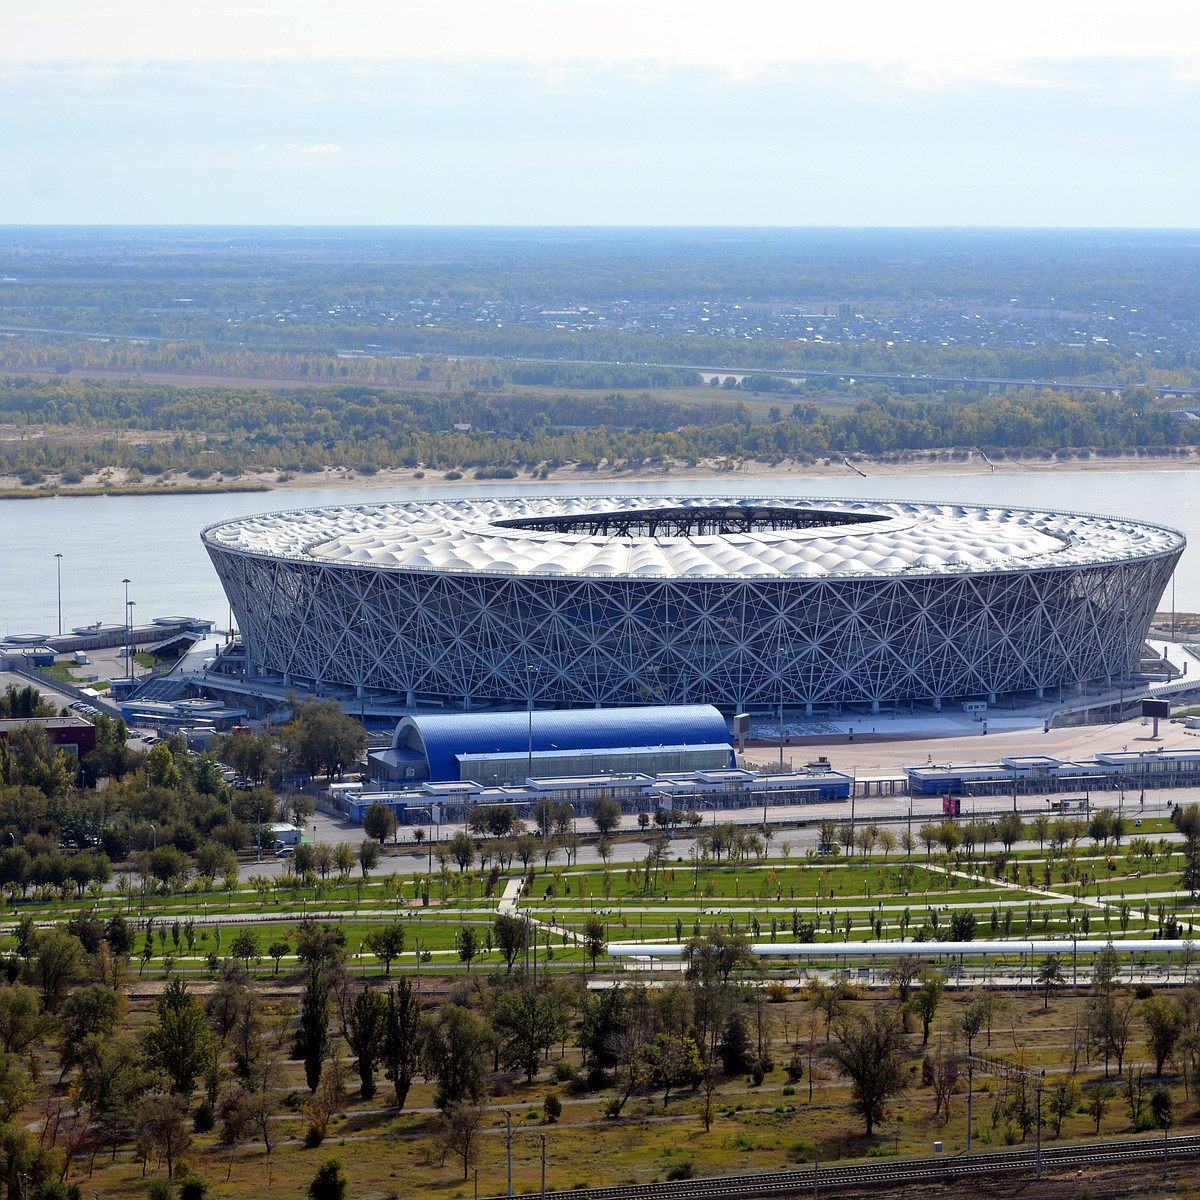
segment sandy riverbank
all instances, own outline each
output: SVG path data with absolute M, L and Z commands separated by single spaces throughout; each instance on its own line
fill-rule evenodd
M 715 492 L 736 481 L 741 486 L 748 480 L 777 481 L 823 478 L 954 477 L 958 476 L 1124 472 L 1200 471 L 1200 454 L 1191 450 L 1164 458 L 1131 454 L 1118 456 L 1007 458 L 991 461 L 975 451 L 956 457 L 944 452 L 900 458 L 834 457 L 804 464 L 788 461 L 776 465 L 748 460 L 732 468 L 720 460 L 703 460 L 697 464 L 675 463 L 665 467 L 583 469 L 568 465 L 549 472 L 544 482 L 612 483 L 620 491 L 644 481 L 712 481 Z M 330 468 L 314 472 L 247 471 L 233 478 L 216 474 L 200 482 L 179 475 L 132 481 L 150 495 L 173 487 L 244 488 L 321 490 L 335 488 L 395 490 L 408 487 L 469 486 L 476 482 L 474 470 L 451 472 L 386 467 L 368 474 L 351 468 Z M 85 476 L 76 484 L 62 484 L 50 475 L 42 485 L 24 487 L 17 477 L 0 475 L 0 490 L 37 495 L 51 489 L 58 494 L 108 487 L 130 487 L 129 472 L 117 467 Z M 530 475 L 520 474 L 516 481 L 535 482 Z M 480 484 L 515 482 L 507 480 L 478 480 Z

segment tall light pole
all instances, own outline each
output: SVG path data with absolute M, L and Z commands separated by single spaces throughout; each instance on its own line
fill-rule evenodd
M 132 638 L 129 617 L 130 611 L 129 590 L 130 578 L 123 578 L 123 582 L 125 589 L 125 602 L 127 633 L 126 651 L 127 663 L 127 676 L 130 675 L 129 656 L 130 646 Z
M 133 676 L 133 609 L 137 603 L 130 599 L 127 603 L 127 627 L 128 643 L 126 648 L 127 668 L 129 678 L 132 682 Z
M 62 613 L 61 590 L 61 563 L 63 556 L 61 552 L 56 552 L 54 556 L 56 558 L 57 580 L 57 601 L 58 635 L 62 637 Z

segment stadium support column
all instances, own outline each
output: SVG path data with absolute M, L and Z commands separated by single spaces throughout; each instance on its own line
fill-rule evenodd
M 532 779 L 532 760 L 533 742 L 532 731 L 533 709 L 533 681 L 536 674 L 536 668 L 527 661 L 524 665 L 527 684 L 528 738 L 527 777 Z
M 1125 681 L 1126 672 L 1129 661 L 1129 648 L 1128 613 L 1126 608 L 1122 607 L 1120 611 L 1122 626 L 1121 658 L 1119 663 L 1120 673 L 1120 704 L 1118 712 L 1117 723 L 1123 721 L 1124 713 Z

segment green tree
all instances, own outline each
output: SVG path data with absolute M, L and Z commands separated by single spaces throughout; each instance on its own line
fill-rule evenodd
M 1159 1083 L 1154 1089 L 1151 1095 L 1150 1102 L 1151 1114 L 1155 1124 L 1164 1130 L 1164 1136 L 1175 1119 L 1175 1106 L 1174 1099 L 1170 1090 L 1165 1084 Z
M 454 834 L 449 843 L 450 854 L 461 872 L 471 867 L 475 860 L 476 854 L 476 846 L 474 840 L 468 832 L 460 830 Z
M 212 1057 L 212 1043 L 203 1008 L 181 979 L 173 977 L 156 1003 L 157 1019 L 145 1033 L 145 1049 L 148 1063 L 166 1076 L 171 1094 L 188 1098 L 194 1090 L 196 1080 L 204 1073 Z
M 1095 956 L 1092 981 L 1094 989 L 1104 996 L 1110 996 L 1115 988 L 1119 974 L 1119 958 L 1111 941 Z
M 687 976 L 705 983 L 716 981 L 726 985 L 733 972 L 739 969 L 752 966 L 757 960 L 750 950 L 750 943 L 746 934 L 714 928 L 706 934 L 692 937 L 687 944 Z
M 652 1082 L 664 1089 L 663 1104 L 666 1108 L 671 1090 L 685 1086 L 697 1086 L 704 1075 L 704 1065 L 694 1036 L 659 1032 L 649 1050 L 649 1063 Z
M 377 802 L 370 805 L 363 816 L 363 827 L 368 836 L 374 839 L 382 847 L 395 833 L 397 823 L 394 807 Z
M 1010 853 L 1014 844 L 1023 836 L 1024 828 L 1019 814 L 1014 812 L 1007 812 L 997 820 L 996 826 L 998 839 L 1004 846 L 1006 853 Z
M 324 969 L 319 963 L 309 967 L 301 1004 L 299 1028 L 296 1037 L 296 1049 L 304 1062 L 306 1082 L 311 1092 L 315 1092 L 319 1084 L 329 1046 L 329 1015 L 330 995 Z
M 493 943 L 500 953 L 506 964 L 506 973 L 511 974 L 513 964 L 517 957 L 524 952 L 526 945 L 526 924 L 521 918 L 507 914 L 500 914 L 495 920 L 492 927 Z
M 388 993 L 382 1054 L 386 1077 L 393 1083 L 397 1109 L 402 1110 L 412 1083 L 422 1059 L 424 1026 L 421 1019 L 420 1006 L 410 982 L 402 978 Z
M 230 952 L 233 958 L 241 961 L 248 971 L 251 961 L 259 956 L 258 940 L 252 929 L 241 929 L 230 944 Z
M 610 797 L 599 797 L 592 803 L 591 814 L 593 822 L 601 838 L 608 838 L 619 826 L 621 818 L 621 808 L 619 802 Z
M 280 940 L 270 943 L 267 953 L 274 963 L 274 973 L 277 977 L 279 970 L 281 961 L 290 951 L 291 947 L 287 941 Z
M 480 939 L 473 926 L 467 925 L 460 927 L 455 936 L 456 948 L 460 960 L 466 963 L 468 971 L 474 958 L 478 956 L 481 950 Z
M 1105 1083 L 1097 1083 L 1090 1086 L 1087 1091 L 1084 1103 L 1084 1110 L 1095 1120 L 1095 1132 L 1099 1134 L 1102 1119 L 1105 1114 L 1113 1096 L 1113 1089 Z
M 503 994 L 496 1005 L 492 1024 L 499 1041 L 500 1058 L 507 1067 L 523 1071 L 529 1083 L 533 1080 L 542 1059 L 565 1033 L 566 1015 L 557 997 L 550 992 L 528 987 L 518 987 Z
M 1161 1077 L 1165 1063 L 1172 1054 L 1185 1029 L 1184 1011 L 1175 1000 L 1159 996 L 1153 996 L 1144 1002 L 1141 1009 L 1141 1015 L 1147 1031 L 1147 1045 L 1155 1059 L 1155 1074 Z
M 597 957 L 605 948 L 607 940 L 607 930 L 602 917 L 590 912 L 585 921 L 584 935 L 586 952 L 591 959 L 593 972 L 595 971 Z
M 365 748 L 365 734 L 361 725 L 343 711 L 335 700 L 303 702 L 293 706 L 293 719 L 281 730 L 281 738 L 291 761 L 313 775 L 323 773 L 340 778 L 346 768 L 358 761 Z
M 108 987 L 96 984 L 90 984 L 76 989 L 68 996 L 61 1009 L 60 1020 L 62 1038 L 60 1058 L 64 1072 L 76 1064 L 76 1055 L 88 1037 L 111 1038 L 126 1014 L 127 1004 L 124 996 Z
M 918 1016 L 922 1024 L 922 1045 L 928 1044 L 929 1035 L 945 986 L 945 977 L 940 972 L 929 970 L 921 973 L 919 983 L 909 1002 L 913 1012 Z
M 59 929 L 52 929 L 37 934 L 33 941 L 32 958 L 30 965 L 30 977 L 39 990 L 44 1010 L 51 1013 L 57 1012 L 70 987 L 83 972 L 84 966 L 83 948 L 78 938 Z
M 451 1003 L 442 1008 L 437 1019 L 425 1022 L 423 1036 L 426 1071 L 436 1082 L 434 1102 L 443 1111 L 452 1105 L 464 1102 L 477 1103 L 481 1097 L 486 1076 L 485 1056 L 491 1044 L 493 1035 L 489 1026 L 467 1008 Z
M 308 1186 L 307 1193 L 309 1200 L 345 1200 L 348 1194 L 349 1182 L 341 1160 L 332 1156 L 320 1166 Z
M 375 1094 L 375 1068 L 384 1044 L 388 1015 L 388 1000 L 386 996 L 365 987 L 356 994 L 347 1011 L 346 1040 L 357 1060 L 357 1068 L 360 1079 L 360 1093 L 363 1100 L 371 1100 Z
M 1081 1091 L 1078 1084 L 1072 1076 L 1055 1077 L 1048 1089 L 1047 1100 L 1049 1122 L 1054 1126 L 1055 1137 L 1061 1136 L 1062 1125 L 1067 1117 L 1079 1107 Z
M 52 1024 L 53 1018 L 40 1012 L 37 993 L 31 988 L 19 982 L 0 987 L 0 1046 L 5 1054 L 22 1054 L 29 1047 L 40 1041 Z
M 1187 890 L 1190 896 L 1195 897 L 1200 888 L 1200 804 L 1179 805 L 1172 815 L 1172 822 L 1184 838 L 1183 853 L 1184 870 L 1181 879 L 1181 886 Z
M 1056 953 L 1050 953 L 1043 958 L 1038 970 L 1037 981 L 1044 993 L 1044 1009 L 1048 1009 L 1049 997 L 1052 990 L 1057 990 L 1063 987 L 1066 983 L 1063 971 L 1063 964 L 1061 956 Z
M 385 974 L 390 975 L 391 962 L 402 954 L 405 948 L 406 936 L 405 926 L 399 922 L 392 922 L 373 930 L 363 939 L 363 947 L 385 964 Z
M 899 1024 L 891 1014 L 876 1006 L 858 1020 L 842 1022 L 838 1027 L 830 1054 L 841 1073 L 851 1081 L 853 1106 L 864 1117 L 866 1136 L 871 1137 L 876 1122 L 883 1119 L 887 1099 L 905 1092 L 908 1082 L 908 1074 L 905 1068 L 903 1035 Z
M 358 859 L 364 880 L 368 877 L 369 873 L 377 866 L 380 860 L 380 847 L 377 842 L 370 840 L 364 840 L 360 845 L 358 851 Z

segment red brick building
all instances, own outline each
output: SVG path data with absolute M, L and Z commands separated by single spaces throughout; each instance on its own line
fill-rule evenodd
M 51 743 L 57 746 L 72 747 L 79 760 L 96 749 L 96 730 L 94 725 L 81 717 L 73 716 L 44 718 L 22 718 L 0 719 L 0 739 L 7 740 L 11 731 L 27 726 L 40 726 L 44 728 Z

